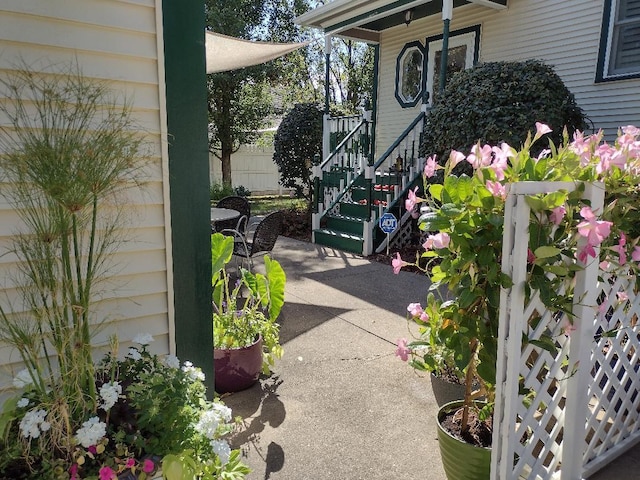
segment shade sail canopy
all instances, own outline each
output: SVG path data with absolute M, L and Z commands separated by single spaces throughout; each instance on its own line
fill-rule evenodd
M 258 42 L 235 38 L 217 33 L 205 31 L 206 67 L 207 74 L 238 69 L 263 63 L 274 59 L 307 45 L 309 42 L 299 43 L 282 43 Z

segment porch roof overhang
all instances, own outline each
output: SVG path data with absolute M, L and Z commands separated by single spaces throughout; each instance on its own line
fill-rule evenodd
M 381 31 L 405 23 L 405 12 L 412 9 L 412 20 L 418 19 L 442 13 L 442 0 L 334 0 L 296 18 L 295 23 L 320 29 L 329 34 L 334 34 L 378 44 Z M 507 0 L 454 0 L 454 8 L 472 4 L 476 4 L 495 9 L 506 9 Z

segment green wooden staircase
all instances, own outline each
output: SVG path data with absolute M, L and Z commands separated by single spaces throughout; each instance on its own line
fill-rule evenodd
M 393 213 L 399 221 L 400 227 L 390 238 L 401 236 L 408 224 L 409 214 L 404 208 L 404 200 L 408 191 L 420 178 L 423 166 L 418 151 L 425 113 L 421 113 L 377 161 L 372 162 L 369 153 L 369 124 L 366 117 L 349 132 L 337 137 L 342 139 L 322 163 L 314 168 L 314 193 L 313 242 L 325 246 L 359 254 L 369 255 L 386 247 L 387 237 L 378 226 L 378 220 L 385 212 Z

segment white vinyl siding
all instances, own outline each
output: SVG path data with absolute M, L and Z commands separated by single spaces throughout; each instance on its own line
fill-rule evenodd
M 156 338 L 150 349 L 157 353 L 164 354 L 174 350 L 173 341 L 170 259 L 167 252 L 168 200 L 166 144 L 162 55 L 157 48 L 164 43 L 158 38 L 159 0 L 3 0 L 0 5 L 0 76 L 7 75 L 21 63 L 48 71 L 48 67 L 57 65 L 64 66 L 77 62 L 84 76 L 107 82 L 111 90 L 130 101 L 133 115 L 146 141 L 151 162 L 143 191 L 133 190 L 129 192 L 127 214 L 130 220 L 126 234 L 129 239 L 113 256 L 113 269 L 105 294 L 96 307 L 97 317 L 109 323 L 94 340 L 99 345 L 107 345 L 109 335 L 118 334 L 123 350 L 137 333 L 149 332 Z M 4 200 L 0 200 L 0 251 L 5 252 L 18 225 L 18 216 Z M 0 391 L 10 383 L 12 373 L 18 366 L 17 354 L 5 345 L 0 345 Z M 15 295 L 9 273 L 17 260 L 14 256 L 0 256 L 0 295 Z
M 595 83 L 596 70 L 604 5 L 602 0 L 509 0 L 507 9 L 498 11 L 477 5 L 470 5 L 454 9 L 450 30 L 456 30 L 481 24 L 479 62 L 538 59 L 552 65 L 576 98 L 578 105 L 583 108 L 596 129 L 603 128 L 610 139 L 620 126 L 631 124 L 640 125 L 640 78 L 614 82 Z M 402 25 L 383 32 L 380 50 L 379 100 L 378 107 L 376 151 L 378 155 L 386 149 L 420 111 L 420 104 L 413 108 L 401 109 L 394 96 L 395 66 L 397 55 L 405 44 L 412 41 L 424 42 L 427 37 L 442 34 L 442 20 L 438 14 L 429 18 L 414 21 L 408 26 Z

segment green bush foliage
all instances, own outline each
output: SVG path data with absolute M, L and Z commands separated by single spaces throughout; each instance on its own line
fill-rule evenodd
M 441 100 L 428 112 L 425 124 L 421 155 L 427 156 L 436 154 L 440 164 L 445 162 L 451 150 L 467 151 L 470 145 L 480 142 L 494 145 L 505 142 L 516 148 L 525 142 L 528 132 L 535 129 L 535 122 L 545 123 L 554 130 L 548 137 L 558 146 L 562 140 L 562 131 L 566 125 L 570 135 L 576 130 L 586 130 L 585 116 L 574 97 L 552 67 L 534 59 L 522 62 L 491 62 L 482 64 L 455 74 L 447 85 Z
M 309 199 L 311 190 L 311 166 L 318 163 L 321 159 L 322 147 L 323 114 L 317 105 L 311 103 L 295 104 L 291 111 L 285 116 L 277 131 L 274 141 L 274 153 L 273 160 L 278 166 L 280 173 L 280 184 L 287 188 L 294 188 L 298 197 L 304 196 Z

